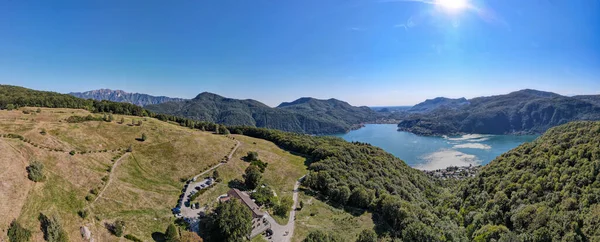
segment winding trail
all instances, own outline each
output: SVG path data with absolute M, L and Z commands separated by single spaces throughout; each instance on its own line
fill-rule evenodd
M 220 162 L 220 163 L 195 176 L 194 175 L 194 179 L 196 179 L 201 176 L 215 169 L 224 164 L 225 164 L 224 162 Z M 237 140 L 234 141 L 236 141 L 236 145 L 227 156 L 227 161 L 230 161 L 232 157 L 235 152 L 239 147 L 241 144 L 241 142 Z M 189 190 L 189 187 L 188 188 Z
M 124 157 L 130 156 L 128 155 L 131 153 L 127 152 L 126 153 L 122 155 L 119 159 L 116 160 L 111 168 L 111 170 L 109 174 L 109 178 L 106 184 L 98 194 L 94 200 L 90 205 L 90 206 L 92 205 L 99 199 L 110 184 L 113 178 L 113 175 L 118 165 Z

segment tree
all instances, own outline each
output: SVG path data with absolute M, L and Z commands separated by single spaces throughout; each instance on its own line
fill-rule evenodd
M 31 181 L 38 182 L 43 181 L 44 177 L 44 171 L 43 173 L 44 166 L 41 162 L 35 161 L 34 161 L 26 168 L 28 173 L 28 177 Z
M 357 238 L 356 242 L 377 242 L 377 234 L 371 229 L 364 229 L 359 235 L 358 240 Z
M 220 134 L 229 135 L 230 133 L 230 132 L 226 127 L 225 125 L 220 125 L 219 128 L 219 132 Z
M 15 109 L 15 105 L 13 104 L 7 104 L 6 107 L 7 110 L 10 111 L 14 109 Z
M 221 180 L 220 175 L 217 169 L 215 169 L 212 174 L 212 177 L 216 180 L 214 181 L 220 182 Z
M 142 120 L 140 120 L 137 122 L 137 126 L 142 126 Z
M 262 173 L 261 173 L 259 168 L 255 166 L 251 165 L 246 168 L 244 176 L 245 182 L 246 187 L 249 189 L 254 189 L 260 184 L 262 177 Z
M 166 230 L 164 238 L 165 238 L 165 242 L 179 242 L 180 240 L 179 232 L 178 231 L 174 224 L 169 224 L 169 225 Z
M 293 202 L 292 198 L 285 196 L 287 197 L 283 197 L 280 201 L 274 208 L 274 213 L 279 216 L 284 217 L 286 217 L 291 209 Z
M 132 152 L 133 148 L 132 149 L 132 145 L 129 145 L 127 149 L 126 148 L 126 152 Z
M 29 241 L 31 237 L 31 231 L 28 230 L 23 227 L 15 220 L 13 220 L 10 225 L 7 232 L 7 236 L 9 237 L 9 241 L 12 242 L 22 242 Z
M 373 196 L 367 192 L 364 188 L 360 187 L 354 189 L 351 196 L 349 200 L 349 203 L 357 207 L 362 208 L 367 208 L 370 204 L 373 198 Z
M 118 237 L 124 236 L 123 235 L 125 227 L 125 222 L 121 220 L 116 220 L 113 224 L 108 226 L 110 232 L 114 235 Z
M 141 140 L 142 141 L 146 141 L 147 137 L 145 133 L 142 133 Z
M 267 187 L 258 187 L 256 191 L 251 194 L 251 196 L 255 201 L 256 203 L 260 205 L 271 206 L 273 205 L 273 197 L 274 197 L 273 193 L 271 189 Z
M 41 113 L 41 109 L 39 108 L 37 108 L 36 111 L 36 113 Z
M 237 199 L 233 199 L 224 203 L 220 203 L 214 211 L 208 217 L 207 222 L 204 226 L 208 227 L 200 230 L 209 232 L 205 238 L 209 241 L 214 241 L 237 242 L 246 241 L 246 237 L 249 236 L 252 230 L 252 215 L 250 210 Z
M 249 151 L 247 152 L 246 161 L 250 162 L 259 160 L 258 155 L 259 154 L 255 151 Z
M 214 130 L 216 134 L 220 134 L 220 125 L 218 124 L 216 124 Z
M 42 231 L 44 234 L 44 239 L 49 242 L 68 242 L 69 240 L 67 234 L 62 227 L 59 218 L 54 216 L 49 217 L 40 213 L 39 220 L 41 224 Z
M 120 124 L 124 124 L 125 121 L 123 116 L 120 120 Z
M 109 113 L 108 118 L 108 122 L 112 122 L 114 119 L 114 117 L 112 113 Z

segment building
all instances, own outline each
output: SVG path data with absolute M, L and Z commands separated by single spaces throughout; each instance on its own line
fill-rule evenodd
M 261 211 L 259 206 L 246 194 L 243 192 L 235 188 L 230 190 L 227 192 L 229 198 L 235 198 L 239 200 L 251 210 L 254 219 L 258 218 L 262 218 L 265 214 Z
M 219 202 L 226 202 L 234 198 L 239 200 L 247 207 L 251 210 L 253 219 L 252 220 L 252 230 L 251 234 L 249 238 L 254 237 L 262 233 L 271 227 L 271 225 L 266 218 L 267 214 L 259 209 L 260 208 L 246 193 L 234 188 L 227 192 L 227 196 L 223 196 L 219 198 Z

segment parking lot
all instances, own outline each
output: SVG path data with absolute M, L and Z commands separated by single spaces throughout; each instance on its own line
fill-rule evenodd
M 192 181 L 184 186 L 182 194 L 178 205 L 180 211 L 174 210 L 176 217 L 191 218 L 197 218 L 200 212 L 204 211 L 203 207 L 197 208 L 192 208 L 193 202 L 189 200 L 193 194 L 203 189 L 205 189 L 215 182 L 213 178 L 208 178 L 196 181 Z

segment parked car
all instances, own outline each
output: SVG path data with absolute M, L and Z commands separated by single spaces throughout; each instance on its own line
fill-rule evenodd
M 200 186 L 196 186 L 195 189 L 197 190 L 199 190 L 203 187 Z

